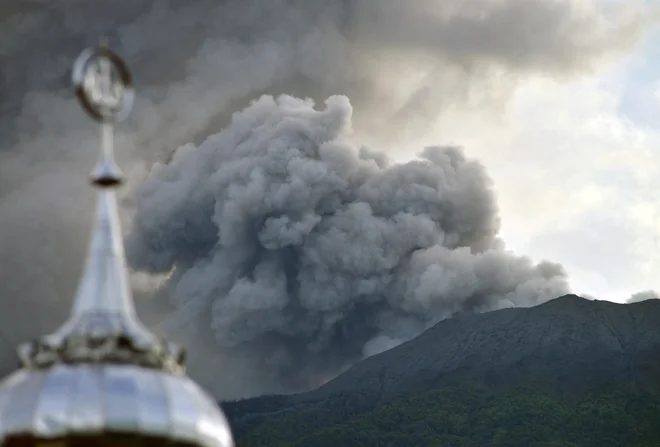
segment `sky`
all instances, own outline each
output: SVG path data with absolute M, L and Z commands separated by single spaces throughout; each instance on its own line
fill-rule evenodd
M 456 143 L 466 148 L 467 153 L 483 162 L 494 181 L 502 218 L 501 235 L 508 249 L 536 260 L 546 259 L 561 263 L 566 269 L 574 293 L 593 298 L 623 303 L 640 291 L 660 290 L 660 200 L 656 194 L 660 185 L 660 28 L 655 27 L 638 45 L 619 60 L 602 66 L 595 73 L 573 80 L 562 82 L 537 76 L 520 83 L 503 113 L 495 115 L 472 109 L 461 110 L 435 123 L 421 139 L 408 139 L 409 149 L 392 148 L 396 159 L 403 162 L 415 158 L 417 147 L 440 140 Z
M 481 162 L 492 181 L 501 224 L 500 236 L 514 254 L 563 264 L 573 293 L 622 303 L 638 292 L 660 289 L 660 204 L 654 193 L 660 185 L 660 125 L 656 114 L 660 105 L 660 37 L 656 2 L 600 0 L 415 0 L 305 0 L 235 0 L 186 2 L 142 0 L 44 2 L 35 0 L 0 5 L 0 325 L 0 370 L 14 343 L 51 329 L 66 314 L 85 253 L 93 196 L 83 177 L 94 163 L 98 132 L 80 111 L 68 87 L 68 69 L 78 52 L 104 34 L 111 35 L 111 43 L 129 62 L 139 83 L 135 111 L 117 132 L 118 157 L 130 181 L 121 194 L 125 229 L 130 232 L 137 193 L 154 164 L 168 159 L 176 148 L 189 143 L 199 144 L 229 124 L 233 113 L 264 93 L 313 97 L 319 109 L 330 94 L 347 94 L 353 108 L 351 145 L 383 151 L 402 164 L 415 158 L 427 145 L 459 145 L 467 157 Z M 162 283 L 138 273 L 132 278 L 139 306 L 148 322 L 157 321 L 172 309 L 160 309 L 147 300 Z M 205 357 L 206 348 L 197 348 L 197 358 Z
M 632 294 L 645 289 L 660 289 L 660 202 L 656 194 L 659 186 L 660 148 L 660 89 L 660 33 L 656 30 L 633 52 L 595 75 L 564 84 L 540 79 L 531 80 L 520 86 L 502 122 L 492 124 L 493 137 L 477 134 L 470 128 L 438 125 L 437 133 L 453 140 L 460 141 L 485 163 L 495 182 L 502 214 L 502 236 L 510 249 L 537 259 L 544 258 L 560 262 L 567 269 L 574 292 L 610 301 L 623 302 Z

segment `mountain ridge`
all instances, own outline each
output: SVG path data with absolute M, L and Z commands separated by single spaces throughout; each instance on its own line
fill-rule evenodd
M 660 299 L 627 304 L 585 299 L 574 295 L 566 295 L 533 307 L 504 309 L 476 315 L 463 315 L 441 321 L 415 338 L 385 352 L 369 357 L 315 390 L 288 396 L 265 396 L 222 404 L 239 437 L 266 422 L 302 415 L 314 419 L 328 412 L 329 405 L 336 414 L 364 414 L 374 411 L 390 402 L 443 389 L 479 389 L 496 396 L 521 386 L 530 388 L 564 402 L 576 402 L 592 392 L 610 388 L 627 388 L 637 393 L 660 390 L 660 332 L 657 325 L 660 320 Z M 329 426 L 339 422 L 328 421 Z
M 476 315 L 459 316 L 441 321 L 415 338 L 392 349 L 364 360 L 334 379 L 307 394 L 317 396 L 338 391 L 376 386 L 382 392 L 406 392 L 407 383 L 434 380 L 440 385 L 464 381 L 458 376 L 469 375 L 471 380 L 490 388 L 508 387 L 520 381 L 508 381 L 498 369 L 516 366 L 527 369 L 528 374 L 541 372 L 533 364 L 543 359 L 556 362 L 565 372 L 557 371 L 560 379 L 588 366 L 594 355 L 604 356 L 620 354 L 623 364 L 603 370 L 601 374 L 591 374 L 590 379 L 600 383 L 608 380 L 604 373 L 621 380 L 627 374 L 643 385 L 649 379 L 642 365 L 637 365 L 639 355 L 660 349 L 660 330 L 653 330 L 660 319 L 660 300 L 651 300 L 629 304 L 622 304 L 606 301 L 590 300 L 569 294 L 530 308 L 508 308 Z M 573 383 L 568 385 L 560 383 L 558 389 L 548 389 L 561 393 L 586 391 L 591 387 Z M 487 374 L 479 378 L 469 372 L 475 369 L 487 369 Z M 538 381 L 545 382 L 545 376 Z

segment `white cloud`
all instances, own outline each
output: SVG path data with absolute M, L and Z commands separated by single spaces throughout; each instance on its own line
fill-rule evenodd
M 482 115 L 465 119 L 471 111 L 463 111 L 439 125 L 434 134 L 437 138 L 448 139 L 465 145 L 469 153 L 483 160 L 495 181 L 503 218 L 503 235 L 510 248 L 536 258 L 547 258 L 563 263 L 571 274 L 574 291 L 621 302 L 639 290 L 660 287 L 660 202 L 656 197 L 660 184 L 660 127 L 648 126 L 648 122 L 633 122 L 620 103 L 632 87 L 639 94 L 638 85 L 613 84 L 603 75 L 566 85 L 539 79 L 531 80 L 520 87 L 506 114 L 495 118 Z M 653 94 L 654 82 L 646 86 L 649 97 Z
M 444 116 L 435 129 L 408 146 L 409 153 L 395 155 L 399 160 L 410 158 L 412 151 L 425 144 L 441 142 L 454 142 L 466 147 L 469 154 L 482 160 L 495 181 L 503 223 L 502 234 L 510 249 L 537 259 L 544 258 L 562 263 L 568 269 L 574 291 L 621 303 L 640 290 L 660 288 L 660 198 L 656 195 L 660 188 L 660 104 L 657 99 L 660 74 L 660 66 L 645 60 L 658 52 L 660 33 L 656 33 L 647 45 L 607 72 L 568 84 L 537 78 L 520 85 L 506 113 L 495 114 L 488 110 L 456 110 Z

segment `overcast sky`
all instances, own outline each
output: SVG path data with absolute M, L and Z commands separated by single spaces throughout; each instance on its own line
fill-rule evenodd
M 481 119 L 478 132 L 473 117 L 458 115 L 438 124 L 430 139 L 437 136 L 458 142 L 483 161 L 496 184 L 503 223 L 502 235 L 510 249 L 537 259 L 545 258 L 562 263 L 568 271 L 574 291 L 603 299 L 622 302 L 635 292 L 645 289 L 660 289 L 660 174 L 660 32 L 654 30 L 641 46 L 621 61 L 603 69 L 601 73 L 563 84 L 537 79 L 522 82 L 507 112 L 500 120 Z

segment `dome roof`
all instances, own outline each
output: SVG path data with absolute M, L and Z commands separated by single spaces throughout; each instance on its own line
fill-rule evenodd
M 158 440 L 164 443 L 180 443 L 206 447 L 233 447 L 230 428 L 222 412 L 211 398 L 186 376 L 178 376 L 167 372 L 128 365 L 57 365 L 48 369 L 38 370 L 22 369 L 7 377 L 0 386 L 0 428 L 8 445 L 14 439 L 29 437 L 42 441 L 91 436 L 108 433 Z

